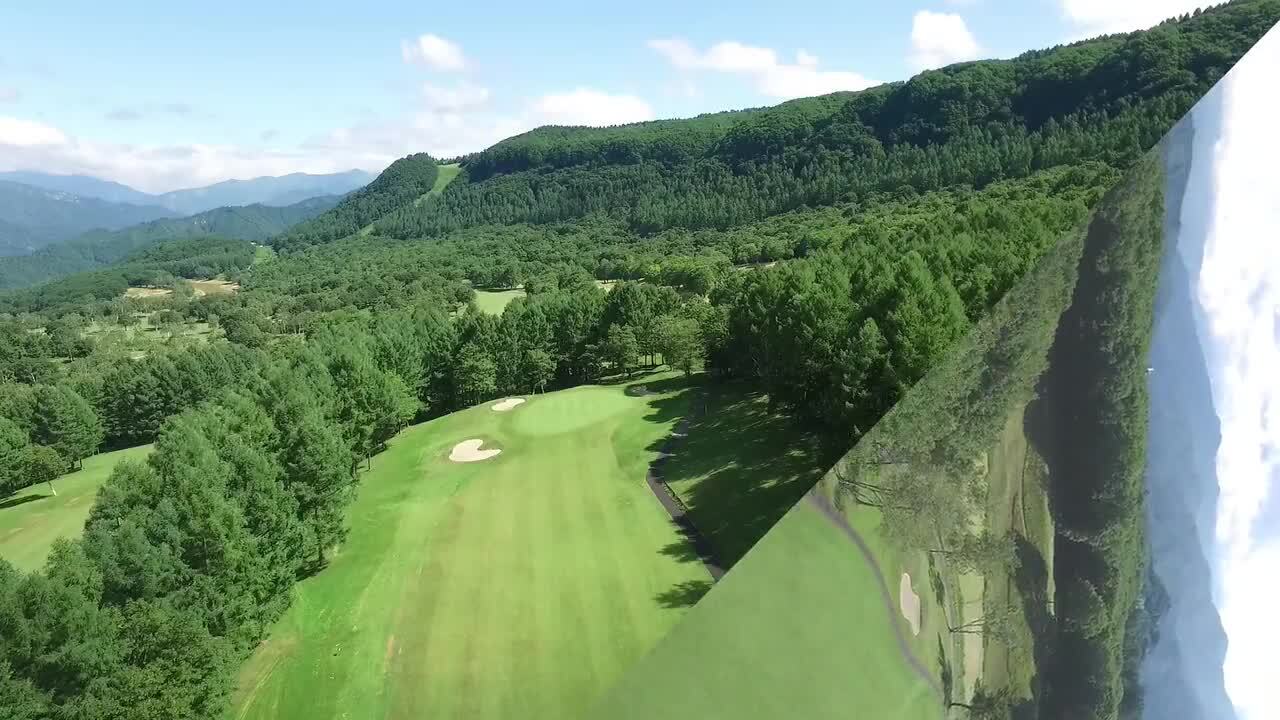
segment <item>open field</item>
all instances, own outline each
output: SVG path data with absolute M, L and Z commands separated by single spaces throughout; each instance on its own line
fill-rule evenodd
M 1009 417 L 996 447 L 990 455 L 990 467 L 988 475 L 987 526 L 994 534 L 1002 535 L 1013 530 L 1025 552 L 1032 554 L 1014 576 L 998 573 L 986 576 L 982 605 L 985 611 L 996 613 L 1010 607 L 1018 609 L 1010 629 L 1015 642 L 1011 644 L 988 638 L 982 651 L 981 676 L 983 686 L 994 689 L 1009 687 L 1015 698 L 1029 699 L 1033 697 L 1036 669 L 1034 616 L 1022 610 L 1030 603 L 1038 604 L 1047 615 L 1046 599 L 1051 596 L 1053 526 L 1049 515 L 1047 492 L 1037 469 L 1041 461 L 1029 447 L 1023 431 L 1023 408 L 1018 408 Z
M 525 297 L 526 293 L 522 288 L 496 291 L 480 290 L 475 290 L 475 302 L 478 308 L 483 312 L 495 315 L 500 315 L 508 304 L 514 299 Z
M 892 602 L 888 602 L 876 571 L 843 530 L 807 499 L 794 507 L 691 612 L 669 636 L 607 695 L 589 717 L 625 720 L 645 718 L 750 720 L 789 717 L 812 719 L 862 717 L 889 720 L 939 720 L 943 712 L 937 691 L 903 655 L 898 633 L 913 637 L 897 606 L 898 573 L 881 566 L 893 579 Z M 925 609 L 921 637 L 933 637 L 937 620 Z M 922 602 L 929 594 L 917 583 Z
M 741 383 L 706 383 L 702 392 L 706 411 L 693 417 L 682 451 L 663 465 L 665 479 L 688 508 L 693 523 L 715 548 L 717 558 L 725 568 L 733 566 L 819 479 L 831 463 L 823 460 L 816 440 L 796 427 L 789 417 L 767 412 L 767 396 Z
M 683 590 L 708 582 L 706 574 L 644 483 L 653 446 L 687 409 L 672 397 L 685 388 L 674 382 L 667 394 L 631 398 L 622 387 L 590 386 L 533 397 L 506 412 L 494 412 L 492 402 L 418 425 L 399 435 L 366 473 L 348 517 L 350 535 L 324 571 L 300 584 L 294 604 L 243 668 L 229 718 L 418 718 L 564 718 L 577 716 L 671 628 L 692 601 Z M 449 462 L 448 455 L 469 439 L 502 453 L 477 462 Z
M 213 295 L 226 295 L 236 293 L 240 288 L 239 284 L 224 280 L 212 279 L 214 280 L 193 280 L 189 281 L 193 288 L 196 296 Z
M 84 460 L 82 469 L 53 481 L 58 496 L 51 495 L 47 485 L 42 484 L 28 488 L 6 498 L 0 498 L 0 556 L 22 570 L 34 570 L 42 565 L 54 540 L 61 537 L 75 537 L 80 534 L 96 496 L 97 489 L 109 476 L 116 463 L 124 459 L 142 459 L 150 452 L 151 446 L 147 445 L 123 450 L 100 454 Z
M 461 170 L 460 165 L 456 164 L 443 164 L 438 166 L 438 172 L 437 177 L 433 186 L 429 192 L 415 199 L 414 205 L 419 206 L 430 196 L 439 194 L 460 174 Z

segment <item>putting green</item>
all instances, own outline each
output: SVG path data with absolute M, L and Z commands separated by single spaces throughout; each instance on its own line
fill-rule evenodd
M 535 402 L 527 403 L 513 412 L 514 429 L 524 434 L 534 436 L 547 436 L 579 431 L 597 424 L 606 422 L 636 406 L 636 401 L 617 389 L 592 386 L 578 388 L 555 393 L 539 398 Z
M 28 571 L 39 568 L 43 563 L 53 542 L 60 537 L 74 538 L 80 535 L 99 488 L 119 461 L 125 459 L 142 459 L 150 452 L 151 444 L 123 450 L 100 454 L 84 460 L 82 469 L 53 481 L 58 496 L 53 496 L 45 484 L 33 486 L 6 498 L 0 498 L 0 556 L 20 569 Z
M 621 388 L 588 387 L 536 396 L 507 413 L 492 412 L 488 403 L 411 428 L 397 437 L 366 473 L 348 519 L 350 534 L 326 570 L 299 585 L 294 604 L 242 669 L 229 717 L 321 720 L 329 718 L 542 719 L 577 717 L 661 638 L 688 609 L 675 590 L 708 578 L 643 481 L 651 446 L 667 433 L 688 403 L 684 396 L 627 397 Z M 479 437 L 502 454 L 472 464 L 450 462 L 447 455 L 459 441 Z

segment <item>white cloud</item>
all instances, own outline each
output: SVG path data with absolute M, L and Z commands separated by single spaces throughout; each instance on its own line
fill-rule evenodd
M 569 92 L 549 94 L 538 99 L 531 105 L 532 115 L 543 124 L 607 126 L 654 119 L 654 112 L 648 103 L 637 97 L 629 95 L 613 95 L 585 88 L 579 88 Z
M 701 52 L 679 37 L 650 40 L 649 47 L 664 56 L 677 69 L 685 71 L 709 71 L 743 75 L 752 79 L 758 91 L 772 97 L 784 99 L 825 94 L 842 90 L 860 90 L 879 83 L 855 72 L 819 70 L 819 57 L 804 50 L 797 51 L 795 64 L 782 62 L 774 49 L 746 45 L 735 41 L 720 42 Z
M 941 13 L 929 11 L 920 11 L 915 14 L 912 25 L 910 63 L 918 70 L 938 68 L 952 63 L 976 59 L 983 51 L 961 16 L 954 13 Z
M 377 173 L 396 158 L 423 150 L 441 158 L 481 150 L 501 140 L 541 125 L 611 125 L 653 119 L 654 111 L 642 98 L 584 88 L 534 97 L 503 113 L 488 109 L 489 89 L 463 83 L 452 87 L 424 86 L 420 110 L 407 116 L 339 128 L 293 145 L 280 144 L 276 131 L 263 132 L 260 139 L 271 147 L 199 144 L 142 146 L 103 142 L 73 136 L 57 128 L 34 121 L 0 116 L 0 170 L 29 169 L 58 173 L 82 173 L 119 181 L 145 191 L 156 192 L 204 185 L 228 179 L 287 174 L 293 172 L 326 173 L 358 168 Z
M 406 63 L 415 64 L 420 63 L 437 70 L 446 71 L 461 71 L 467 66 L 462 50 L 459 45 L 434 34 L 423 34 L 414 40 L 402 42 L 402 57 Z
M 1148 28 L 1168 18 L 1213 4 L 1219 0 L 1059 0 L 1064 17 L 1078 30 L 1075 40 L 1102 34 L 1116 33 Z
M 0 116 L 0 145 L 7 145 L 21 148 L 60 145 L 67 142 L 66 136 L 56 128 L 40 123 L 16 118 Z
M 463 82 L 451 87 L 440 86 L 428 83 L 422 86 L 423 98 L 427 104 L 428 109 L 436 111 L 459 111 L 472 109 L 484 106 L 490 98 L 490 92 L 487 88 Z

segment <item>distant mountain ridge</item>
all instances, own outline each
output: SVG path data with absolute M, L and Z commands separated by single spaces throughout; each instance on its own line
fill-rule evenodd
M 127 204 L 73 194 L 67 191 L 43 188 L 0 179 L 0 256 L 26 254 L 51 243 L 96 228 L 111 230 L 174 215 L 173 211 L 155 204 L 147 205 Z
M 285 207 L 276 207 L 257 204 L 237 207 L 223 207 L 186 217 L 161 219 L 113 231 L 94 230 L 63 242 L 51 244 L 30 256 L 0 258 L 0 290 L 24 288 L 71 274 L 99 268 L 122 260 L 138 250 L 165 240 L 202 237 L 222 237 L 261 242 L 334 207 L 343 197 L 332 195 L 308 199 Z
M 191 215 L 221 207 L 253 205 L 286 206 L 314 197 L 346 194 L 369 183 L 375 176 L 362 170 L 352 170 L 328 174 L 293 173 L 280 176 L 265 176 L 243 180 L 228 180 L 210 185 L 155 194 L 140 191 L 123 184 L 86 175 L 63 175 L 24 170 L 0 173 L 0 180 L 115 203 L 160 207 L 177 216 Z

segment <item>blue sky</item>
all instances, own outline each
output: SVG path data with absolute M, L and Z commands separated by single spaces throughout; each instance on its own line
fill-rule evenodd
M 1134 29 L 1196 6 L 1190 0 L 819 0 L 712 2 L 655 0 L 641 5 L 544 0 L 540 2 L 431 3 L 384 0 L 168 3 L 159 11 L 152 2 L 67 0 L 8 9 L 0 29 L 0 168 L 92 173 L 155 192 L 225 179 L 296 171 L 322 172 L 358 167 L 375 171 L 396 157 L 421 149 L 445 156 L 478 149 L 539 124 L 606 124 L 776 103 L 791 97 L 907 78 L 921 69 L 976 57 L 1002 57 L 1103 31 Z

